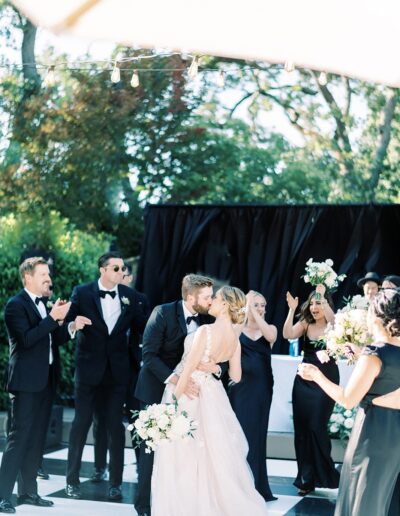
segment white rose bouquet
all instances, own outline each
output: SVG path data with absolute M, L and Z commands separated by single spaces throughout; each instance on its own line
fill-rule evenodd
M 338 311 L 335 315 L 334 324 L 328 324 L 327 328 L 324 335 L 324 339 L 326 343 L 327 354 L 335 359 L 343 358 L 347 359 L 348 363 L 352 363 L 357 360 L 359 352 L 364 347 L 372 342 L 372 338 L 368 332 L 367 321 L 367 311 L 363 309 L 353 308 L 348 305 L 343 309 Z
M 354 424 L 355 417 L 358 407 L 351 409 L 346 409 L 342 406 L 336 403 L 328 423 L 328 433 L 331 438 L 340 439 L 343 441 L 347 441 L 349 437 Z
M 313 262 L 313 258 L 310 258 L 306 263 L 305 273 L 303 277 L 306 284 L 309 283 L 313 286 L 316 286 L 320 284 L 324 285 L 328 292 L 333 292 L 338 287 L 339 283 L 343 281 L 346 276 L 345 274 L 338 275 L 333 269 L 333 262 L 330 258 L 322 262 Z
M 193 437 L 193 433 L 197 426 L 196 421 L 190 418 L 187 412 L 179 409 L 176 398 L 174 398 L 174 403 L 166 404 L 153 404 L 149 406 L 144 410 L 138 411 L 133 411 L 133 415 L 137 417 L 136 421 L 132 424 L 128 426 L 128 430 L 133 431 L 132 440 L 136 447 L 143 441 L 146 443 L 146 453 L 150 453 L 156 449 L 159 444 L 177 440 L 182 440 L 189 437 Z

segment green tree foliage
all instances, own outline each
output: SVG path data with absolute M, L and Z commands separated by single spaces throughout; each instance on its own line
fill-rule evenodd
M 74 285 L 94 280 L 98 276 L 97 263 L 98 257 L 108 249 L 109 241 L 106 236 L 99 233 L 94 236 L 78 230 L 65 219 L 61 218 L 56 212 L 49 212 L 39 216 L 31 214 L 0 216 L 0 265 L 2 272 L 0 286 L 0 306 L 4 307 L 8 299 L 17 293 L 22 287 L 18 270 L 21 254 L 31 249 L 42 249 L 52 254 L 54 258 L 55 270 L 54 281 L 54 296 L 63 299 L 69 299 Z M 60 349 L 63 367 L 60 390 L 65 396 L 72 395 L 74 364 L 74 342 L 69 342 Z M 9 354 L 8 341 L 4 320 L 4 309 L 0 313 L 0 371 L 5 372 Z M 4 393 L 0 393 L 0 410 L 5 408 L 8 396 Z

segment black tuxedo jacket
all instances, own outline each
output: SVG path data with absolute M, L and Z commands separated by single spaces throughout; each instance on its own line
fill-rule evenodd
M 184 349 L 184 340 L 187 335 L 187 328 L 183 310 L 182 301 L 176 301 L 155 307 L 149 319 L 144 332 L 142 353 L 143 357 L 143 365 L 140 371 L 135 393 L 136 398 L 147 404 L 160 403 L 165 386 L 165 380 L 170 376 L 182 357 Z M 212 323 L 214 319 L 210 316 L 200 315 L 200 324 Z
M 129 333 L 129 348 L 131 363 L 133 374 L 137 377 L 141 366 L 142 354 L 140 345 L 142 340 L 143 330 L 139 330 L 137 327 L 133 327 Z M 150 314 L 150 306 L 146 295 L 132 288 L 133 292 L 136 306 L 140 309 L 147 322 Z
M 51 333 L 54 373 L 57 380 L 60 366 L 58 345 L 69 339 L 67 333 L 51 316 L 42 319 L 37 307 L 26 291 L 22 290 L 8 301 L 5 308 L 5 322 L 9 338 L 10 354 L 8 367 L 6 372 L 5 383 L 6 390 L 10 392 L 38 392 L 44 389 L 47 384 L 49 376 L 49 346 Z
M 72 304 L 67 317 L 67 322 L 73 321 L 78 314 L 87 317 L 92 321 L 92 325 L 87 325 L 82 330 L 77 332 L 76 358 L 75 381 L 89 385 L 97 385 L 102 381 L 108 362 L 115 383 L 128 385 L 130 377 L 130 362 L 128 336 L 128 330 L 133 330 L 143 331 L 146 319 L 135 298 L 133 289 L 122 285 L 118 285 L 118 294 L 121 305 L 121 313 L 110 335 L 103 317 L 98 286 L 98 281 L 75 287 L 71 298 Z

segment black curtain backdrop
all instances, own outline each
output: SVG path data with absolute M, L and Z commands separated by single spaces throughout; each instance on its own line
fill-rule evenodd
M 356 281 L 368 271 L 374 271 L 381 275 L 400 274 L 400 205 L 304 205 L 300 206 L 198 205 L 147 205 L 145 212 L 145 232 L 142 252 L 139 264 L 136 287 L 147 295 L 152 306 L 179 298 L 182 277 L 189 272 L 206 274 L 247 291 L 251 288 L 262 293 L 267 299 L 267 321 L 278 326 L 279 338 L 274 347 L 274 353 L 288 353 L 288 343 L 282 337 L 282 327 L 287 314 L 285 295 L 288 290 L 303 302 L 311 291 L 311 287 L 305 284 L 302 278 L 307 260 L 312 257 L 316 262 L 331 258 L 334 262 L 334 269 L 338 274 L 345 273 L 347 277 L 333 296 L 337 309 L 343 305 L 343 297 L 363 292 L 356 286 Z

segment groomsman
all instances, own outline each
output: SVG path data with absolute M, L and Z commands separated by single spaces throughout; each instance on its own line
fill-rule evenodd
M 139 375 L 135 393 L 136 397 L 141 401 L 141 408 L 145 408 L 148 404 L 160 403 L 167 382 L 177 383 L 179 377 L 172 372 L 183 356 L 185 337 L 197 329 L 202 324 L 213 322 L 213 318 L 207 315 L 212 302 L 213 282 L 210 278 L 193 274 L 189 274 L 182 279 L 182 299 L 155 307 L 146 326 L 143 337 L 143 365 Z M 138 489 L 135 504 L 135 508 L 140 516 L 150 515 L 150 490 L 153 461 L 153 453 L 144 453 L 143 445 L 140 450 L 138 473 Z M 185 393 L 192 398 L 198 396 L 198 386 L 191 380 Z M 222 371 L 220 365 L 216 364 L 213 372 L 219 379 Z
M 110 437 L 110 479 L 109 500 L 117 501 L 122 499 L 121 488 L 124 459 L 125 430 L 122 420 L 122 411 L 130 376 L 129 349 L 127 335 L 128 330 L 135 328 L 142 332 L 146 321 L 142 312 L 137 306 L 132 289 L 120 284 L 126 268 L 122 258 L 118 253 L 109 252 L 101 256 L 98 261 L 100 277 L 98 281 L 75 287 L 72 296 L 72 302 L 68 319 L 71 336 L 77 335 L 75 381 L 75 417 L 72 424 L 69 441 L 66 494 L 71 498 L 80 498 L 79 475 L 83 450 L 92 420 L 96 398 L 101 397 L 106 416 L 107 431 Z
M 46 507 L 52 506 L 53 502 L 42 498 L 38 495 L 36 477 L 42 456 L 59 369 L 59 356 L 58 345 L 70 337 L 61 327 L 71 304 L 57 300 L 48 313 L 46 306 L 47 300 L 44 296 L 51 282 L 47 263 L 42 257 L 32 257 L 23 261 L 20 267 L 20 274 L 24 289 L 9 300 L 5 308 L 5 322 L 9 337 L 10 355 L 6 378 L 6 390 L 10 393 L 11 405 L 11 424 L 0 468 L 0 513 L 16 513 L 10 501 L 18 473 L 20 473 L 17 503 Z
M 96 483 L 105 480 L 106 476 L 108 440 L 106 424 L 105 423 L 105 413 L 101 396 L 96 402 L 93 423 L 94 450 L 95 466 L 91 481 Z M 130 367 L 130 373 L 131 375 L 127 390 L 125 402 L 125 412 L 128 418 L 129 423 L 133 422 L 132 411 L 140 408 L 139 402 L 134 396 L 138 376 L 141 364 L 141 344 L 142 331 L 138 331 L 138 328 L 135 327 L 128 331 L 127 337 L 129 345 Z M 146 296 L 132 287 L 133 281 L 132 267 L 126 262 L 126 270 L 122 279 L 122 284 L 132 288 L 135 300 L 134 303 L 140 309 L 147 321 L 149 315 L 149 304 Z M 138 464 L 139 449 L 135 447 L 135 452 Z

